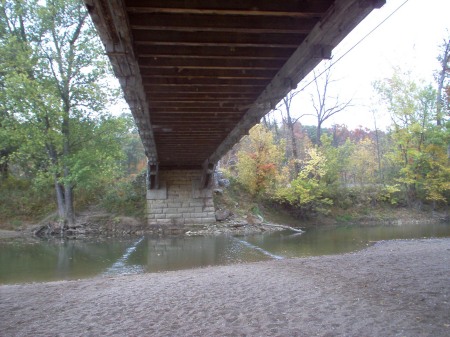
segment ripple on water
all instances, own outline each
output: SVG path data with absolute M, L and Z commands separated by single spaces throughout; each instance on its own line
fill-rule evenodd
M 135 251 L 138 246 L 144 239 L 144 237 L 142 237 L 133 243 L 134 244 L 127 249 L 121 258 L 120 258 L 110 267 L 102 274 L 108 276 L 115 275 L 125 275 L 143 273 L 144 269 L 142 265 L 127 265 L 127 261 L 130 255 Z

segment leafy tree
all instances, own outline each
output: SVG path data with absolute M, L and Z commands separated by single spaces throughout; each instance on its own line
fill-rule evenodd
M 342 183 L 346 184 L 349 176 L 347 169 L 349 165 L 349 158 L 353 150 L 353 143 L 348 139 L 343 145 L 338 147 L 333 145 L 333 137 L 330 135 L 324 134 L 321 139 L 322 147 L 319 149 L 326 160 L 326 169 L 323 178 L 324 181 L 328 187 L 329 195 L 333 195 L 334 190 Z
M 104 80 L 109 71 L 102 47 L 91 24 L 84 4 L 77 0 L 49 0 L 44 2 L 36 1 L 2 1 L 0 8 L 1 55 L 0 68 L 5 70 L 1 73 L 2 101 L 0 109 L 6 115 L 9 139 L 13 139 L 12 135 L 20 139 L 19 147 L 14 153 L 14 158 L 22 167 L 36 174 L 36 183 L 53 184 L 60 218 L 69 223 L 75 222 L 74 201 L 74 191 L 78 188 L 90 188 L 95 185 L 93 177 L 112 177 L 116 160 L 121 156 L 120 147 L 113 140 L 128 130 L 123 121 L 109 117 L 105 107 L 111 93 Z
M 349 167 L 350 175 L 353 179 L 353 183 L 361 186 L 374 184 L 378 182 L 378 171 L 377 152 L 376 145 L 370 138 L 366 138 L 355 145 L 354 149 L 349 159 Z
M 450 93 L 448 79 L 450 78 L 450 38 L 444 40 L 444 42 L 441 47 L 442 54 L 437 57 L 441 65 L 441 69 L 437 76 L 438 89 L 437 87 L 436 105 L 437 107 L 436 112 L 436 121 L 437 125 L 441 125 L 446 111 L 447 118 L 449 116 L 450 108 Z
M 416 83 L 409 78 L 408 74 L 401 74 L 398 69 L 390 80 L 375 83 L 375 87 L 386 104 L 392 118 L 391 134 L 393 145 L 388 156 L 393 164 L 398 167 L 396 181 L 403 185 L 407 201 L 410 205 L 417 200 L 427 200 L 435 202 L 447 202 L 446 194 L 449 190 L 450 172 L 446 150 L 450 135 L 447 126 L 434 124 L 436 113 L 436 92 L 432 87 Z
M 326 190 L 326 185 L 323 179 L 326 173 L 326 160 L 323 154 L 320 153 L 317 148 L 313 147 L 308 150 L 308 156 L 302 163 L 301 170 L 297 178 L 292 181 L 287 185 L 278 189 L 275 198 L 279 201 L 292 205 L 298 208 L 302 216 L 307 216 L 307 214 L 312 212 L 327 213 L 327 207 L 331 205 L 332 203 L 331 199 L 324 197 Z
M 273 193 L 281 169 L 281 165 L 283 158 L 283 146 L 275 145 L 273 134 L 260 124 L 253 127 L 250 131 L 249 136 L 244 139 L 241 149 L 238 154 L 238 161 L 237 165 L 238 177 L 239 182 L 254 196 L 261 196 Z

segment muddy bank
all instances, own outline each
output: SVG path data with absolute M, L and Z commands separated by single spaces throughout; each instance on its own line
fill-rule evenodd
M 0 229 L 0 239 L 7 239 L 20 237 L 22 234 L 22 232 L 21 231 L 5 230 Z
M 228 234 L 233 235 L 244 235 L 255 234 L 270 231 L 276 231 L 288 228 L 290 227 L 269 223 L 255 217 L 245 218 L 233 216 L 223 221 L 219 221 L 210 224 L 175 226 L 151 226 L 147 225 L 145 220 L 122 216 L 113 216 L 107 213 L 88 213 L 78 218 L 75 224 L 69 226 L 53 221 L 45 221 L 38 225 L 30 225 L 23 228 L 19 231 L 0 231 L 0 238 L 5 237 L 16 236 L 48 238 L 57 237 L 63 237 L 67 239 L 80 239 L 96 237 L 139 237 L 146 234 L 171 235 L 199 235 L 203 236 Z
M 352 212 L 336 214 L 332 217 L 320 216 L 306 220 L 297 219 L 285 212 L 281 213 L 277 210 L 265 209 L 266 218 L 248 213 L 244 215 L 224 209 L 216 212 L 229 212 L 221 220 L 209 225 L 175 226 L 148 226 L 145 219 L 126 216 L 118 216 L 107 212 L 96 207 L 92 207 L 78 215 L 76 223 L 71 226 L 63 226 L 58 222 L 54 220 L 55 216 L 51 215 L 36 225 L 26 225 L 15 231 L 0 229 L 0 239 L 20 236 L 27 237 L 64 237 L 68 239 L 79 239 L 97 237 L 137 237 L 148 234 L 173 235 L 218 235 L 222 234 L 239 235 L 257 234 L 261 232 L 282 230 L 276 224 L 285 224 L 295 228 L 304 228 L 320 226 L 352 225 L 359 226 L 403 226 L 421 224 L 450 223 L 448 213 L 428 212 L 402 208 L 375 210 L 369 214 L 363 215 L 353 214 Z
M 306 336 L 445 336 L 450 334 L 450 239 L 421 240 L 381 242 L 363 251 L 351 254 L 265 262 L 162 273 L 37 284 L 7 285 L 0 287 L 0 328 L 3 336 L 46 336 L 50 335 L 121 336 Z

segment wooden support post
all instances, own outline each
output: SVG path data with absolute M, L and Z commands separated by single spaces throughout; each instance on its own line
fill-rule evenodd
M 148 161 L 147 166 L 147 189 L 150 190 L 158 189 L 159 187 L 159 169 L 158 164 L 150 161 Z
M 213 179 L 214 169 L 214 164 L 208 161 L 206 161 L 203 165 L 203 170 L 200 185 L 200 189 L 205 189 L 209 187 L 211 187 Z

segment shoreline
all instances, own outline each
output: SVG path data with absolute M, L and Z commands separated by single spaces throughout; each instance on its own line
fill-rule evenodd
M 93 219 L 78 222 L 63 235 L 66 240 L 115 237 L 119 238 L 136 237 L 144 235 L 161 235 L 165 236 L 178 235 L 197 236 L 224 235 L 246 235 L 288 229 L 301 232 L 305 229 L 317 227 L 340 226 L 356 226 L 365 227 L 380 226 L 393 227 L 423 224 L 424 225 L 436 223 L 448 223 L 448 218 L 422 217 L 417 217 L 414 213 L 414 217 L 403 216 L 384 219 L 368 216 L 359 218 L 358 220 L 344 221 L 333 220 L 332 222 L 325 220 L 319 223 L 293 223 L 288 225 L 289 221 L 248 221 L 240 216 L 206 225 L 188 225 L 181 227 L 149 227 L 141 224 L 139 220 L 129 217 L 118 217 L 119 221 L 97 221 Z M 0 229 L 0 240 L 14 238 L 34 239 L 45 238 L 60 238 L 59 225 L 50 223 L 44 225 L 40 224 L 36 225 L 29 224 L 18 230 Z M 39 234 L 45 232 L 44 236 Z M 58 231 L 53 229 L 58 227 Z
M 0 285 L 0 323 L 4 336 L 49 335 L 100 335 L 111 336 L 134 335 L 171 336 L 212 336 L 261 335 L 296 336 L 311 335 L 332 336 L 336 335 L 357 336 L 434 336 L 450 334 L 450 239 L 435 239 L 381 241 L 359 252 L 337 255 L 290 259 L 158 273 L 96 278 L 73 281 L 8 285 Z

